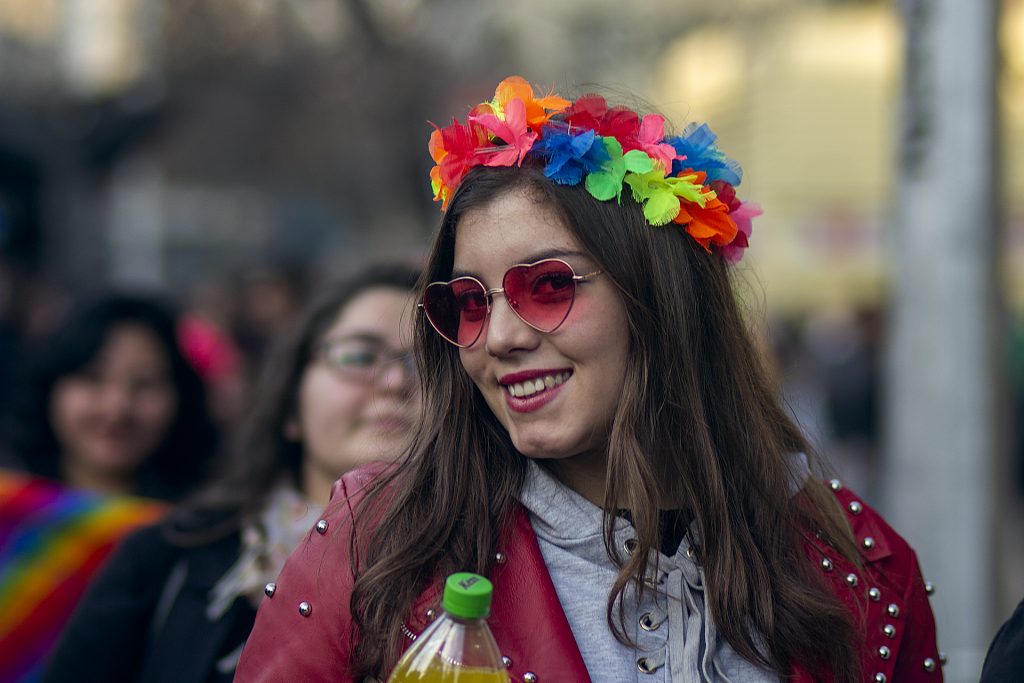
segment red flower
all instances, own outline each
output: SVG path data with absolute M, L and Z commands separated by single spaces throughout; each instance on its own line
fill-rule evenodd
M 480 163 L 481 152 L 491 145 L 486 130 L 471 120 L 463 126 L 454 118 L 452 124 L 443 128 L 435 126 L 435 130 L 431 135 L 428 148 L 436 164 L 430 174 L 435 195 L 434 199 L 443 201 L 442 210 L 446 209 L 451 193 L 458 185 L 469 170 Z
M 577 100 L 572 106 L 563 112 L 563 120 L 570 125 L 570 129 L 593 130 L 599 135 L 617 138 L 625 151 L 640 148 L 636 142 L 640 127 L 640 118 L 637 113 L 624 107 L 617 107 L 609 109 L 605 98 L 599 95 L 585 95 Z
M 719 200 L 729 207 L 730 212 L 737 210 L 742 203 L 736 195 L 734 186 L 722 180 L 715 180 L 710 183 L 710 187 L 714 190 Z

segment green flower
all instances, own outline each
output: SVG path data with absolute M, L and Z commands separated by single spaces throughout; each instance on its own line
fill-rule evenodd
M 590 194 L 600 201 L 606 201 L 614 198 L 618 201 L 621 196 L 623 180 L 627 172 L 634 173 L 648 173 L 655 169 L 654 163 L 650 156 L 640 150 L 632 150 L 624 155 L 620 143 L 613 137 L 601 137 L 610 158 L 602 166 L 602 170 L 587 174 L 585 185 Z
M 704 208 L 706 201 L 706 197 L 703 192 L 703 186 L 699 182 L 697 174 L 674 177 L 665 177 L 660 167 L 646 172 L 628 174 L 624 180 L 632 189 L 634 199 L 642 205 L 646 220 L 653 226 L 660 226 L 669 223 L 678 215 L 680 208 L 680 199 L 692 202 Z

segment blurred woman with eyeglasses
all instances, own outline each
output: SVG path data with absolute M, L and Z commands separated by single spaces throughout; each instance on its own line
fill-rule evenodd
M 232 680 L 236 661 L 254 620 L 258 601 L 274 591 L 273 582 L 290 551 L 313 527 L 328 500 L 333 482 L 343 473 L 365 462 L 396 458 L 411 434 L 419 404 L 415 368 L 410 352 L 414 286 L 419 272 L 402 265 L 375 266 L 322 296 L 269 355 L 246 416 L 211 482 L 160 524 L 140 530 L 125 541 L 91 587 L 61 639 L 44 681 L 163 681 L 172 670 L 174 681 L 200 683 Z

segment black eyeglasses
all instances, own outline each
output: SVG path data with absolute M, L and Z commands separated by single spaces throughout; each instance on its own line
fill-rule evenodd
M 373 377 L 386 366 L 393 363 L 399 363 L 408 377 L 416 376 L 416 368 L 414 356 L 410 351 L 393 349 L 375 337 L 360 335 L 325 340 L 314 348 L 314 357 L 323 362 L 329 367 L 344 375 L 357 378 L 368 379 Z

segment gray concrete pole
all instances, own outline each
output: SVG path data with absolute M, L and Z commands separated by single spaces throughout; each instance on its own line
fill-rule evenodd
M 932 601 L 938 624 L 940 648 L 948 654 L 947 682 L 976 681 L 993 626 L 994 583 L 994 475 L 1000 439 L 996 402 L 998 381 L 996 244 L 999 197 L 996 173 L 996 2 L 992 0 L 903 0 L 907 42 L 901 155 L 893 191 L 891 332 L 887 372 L 885 496 L 883 504 L 893 524 L 917 550 L 926 577 L 938 586 Z

